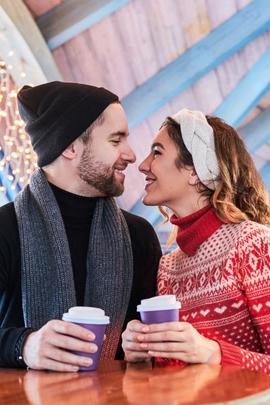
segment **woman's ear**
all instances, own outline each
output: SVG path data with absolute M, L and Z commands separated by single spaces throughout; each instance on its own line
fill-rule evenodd
M 199 183 L 200 181 L 196 172 L 194 168 L 193 167 L 190 171 L 189 176 L 189 184 L 191 185 L 195 185 Z

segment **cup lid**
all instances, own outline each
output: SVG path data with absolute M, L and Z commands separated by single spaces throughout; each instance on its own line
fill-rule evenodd
M 141 304 L 137 306 L 137 312 L 144 311 L 153 311 L 162 310 L 179 309 L 181 308 L 181 304 L 180 302 L 176 300 L 176 296 L 174 295 L 164 295 L 160 296 L 156 296 L 148 299 L 145 299 L 141 300 Z
M 63 314 L 62 320 L 72 322 L 78 323 L 93 324 L 109 324 L 110 320 L 108 316 L 106 316 L 104 310 L 94 307 L 90 307 L 76 306 L 78 307 L 73 307 L 69 308 L 68 312 Z

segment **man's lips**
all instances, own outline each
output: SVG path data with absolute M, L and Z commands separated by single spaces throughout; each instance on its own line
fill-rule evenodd
M 129 165 L 125 164 L 127 165 L 120 165 L 114 166 L 114 170 L 120 171 L 120 172 L 124 171 L 127 167 Z
M 114 168 L 114 173 L 123 180 L 125 179 L 125 174 L 123 172 L 126 168 L 128 166 L 118 166 Z

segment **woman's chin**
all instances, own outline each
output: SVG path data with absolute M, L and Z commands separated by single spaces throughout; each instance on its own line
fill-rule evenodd
M 149 196 L 150 195 L 146 195 L 143 199 L 142 201 L 144 205 L 151 206 L 156 206 L 161 205 L 159 200 L 155 199 L 154 198 Z

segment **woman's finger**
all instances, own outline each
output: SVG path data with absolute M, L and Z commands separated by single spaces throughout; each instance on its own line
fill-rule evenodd
M 144 350 L 148 350 L 143 348 L 140 343 L 139 343 L 132 341 L 124 341 L 122 344 L 123 350 L 126 351 L 133 351 L 142 352 Z
M 149 356 L 153 357 L 168 358 L 176 359 L 184 361 L 184 357 L 183 353 L 180 353 L 180 352 L 176 354 L 175 352 L 159 351 L 150 351 L 148 352 Z
M 161 352 L 170 352 L 174 353 L 181 352 L 185 352 L 184 348 L 187 346 L 182 344 L 183 343 L 175 342 L 160 342 L 158 343 L 153 343 L 141 344 L 141 349 L 150 351 Z
M 144 352 L 140 351 L 136 352 L 137 351 L 125 351 L 125 360 L 131 362 L 144 361 L 150 359 L 151 356 L 149 356 L 148 352 Z
M 191 326 L 189 323 L 185 322 L 166 322 L 162 323 L 152 324 L 148 325 L 149 331 L 149 333 L 154 333 L 158 332 L 171 331 L 182 332 L 184 331 Z
M 142 342 L 185 342 L 186 338 L 185 333 L 177 331 L 178 332 L 167 330 L 163 332 L 149 333 L 144 335 L 138 339 Z

